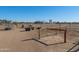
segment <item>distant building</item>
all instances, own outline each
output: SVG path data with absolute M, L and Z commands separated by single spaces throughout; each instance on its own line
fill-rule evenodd
M 52 20 L 50 18 L 49 23 L 50 24 L 52 24 Z

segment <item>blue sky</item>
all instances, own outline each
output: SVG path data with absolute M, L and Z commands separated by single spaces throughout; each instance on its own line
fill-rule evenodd
M 78 22 L 79 20 L 79 6 L 0 6 L 0 19 L 6 19 L 14 21 L 23 21 L 27 22 L 32 21 L 30 22 L 35 21 L 49 21 L 49 19 L 52 19 L 52 21 L 63 21 L 64 22 L 65 21 L 70 22 L 68 21 L 73 22 L 73 21 Z

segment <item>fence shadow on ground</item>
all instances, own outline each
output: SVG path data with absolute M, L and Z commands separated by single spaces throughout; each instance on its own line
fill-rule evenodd
M 48 46 L 60 44 L 64 44 L 64 42 L 55 43 L 49 44 L 48 44 L 37 39 L 32 38 L 30 39 L 21 40 L 23 41 L 21 42 L 33 40 L 46 46 Z

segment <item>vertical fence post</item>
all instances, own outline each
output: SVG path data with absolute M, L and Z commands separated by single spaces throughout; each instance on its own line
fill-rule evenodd
M 40 31 L 41 27 L 36 28 L 38 29 L 38 39 L 40 39 Z
M 38 29 L 39 33 L 38 31 L 38 39 L 40 39 L 40 29 Z
M 66 36 L 67 30 L 65 30 L 64 33 L 64 43 L 66 43 Z

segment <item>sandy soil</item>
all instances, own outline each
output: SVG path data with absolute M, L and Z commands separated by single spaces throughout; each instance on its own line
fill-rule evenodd
M 16 28 L 11 30 L 5 31 L 0 31 L 0 51 L 4 51 L 5 53 L 5 51 L 12 52 L 25 52 L 23 51 L 30 52 L 65 52 L 69 50 L 69 49 L 75 45 L 75 44 L 72 43 L 77 43 L 79 40 L 79 32 L 73 31 L 68 30 L 67 33 L 67 43 L 60 43 L 63 42 L 63 33 L 62 32 L 58 32 L 59 34 L 55 35 L 57 34 L 52 34 L 51 37 L 48 33 L 50 32 L 45 31 L 41 31 L 42 33 L 41 32 L 41 37 L 40 41 L 41 41 L 48 44 L 52 44 L 54 45 L 46 46 L 36 41 L 32 40 L 27 41 L 23 41 L 21 40 L 25 40 L 33 38 L 37 39 L 38 37 L 38 30 L 34 30 L 26 32 L 27 31 L 23 31 L 25 30 L 20 28 Z M 49 27 L 53 26 L 52 27 L 55 25 L 44 25 L 41 27 L 49 26 L 47 27 L 51 26 Z M 54 33 L 52 31 L 49 33 Z M 48 34 L 50 36 L 45 36 Z M 79 46 L 76 47 L 79 48 Z M 59 44 L 54 44 L 57 43 Z M 74 30 L 73 28 L 72 30 Z M 75 28 L 75 25 L 74 26 Z

